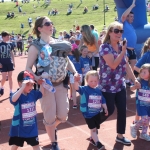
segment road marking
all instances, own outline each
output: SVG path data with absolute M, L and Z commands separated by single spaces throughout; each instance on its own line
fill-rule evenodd
M 90 134 L 79 127 L 76 126 L 72 123 L 68 121 L 65 122 L 67 123 L 71 126 L 75 128 L 83 133 L 84 133 L 90 137 Z M 104 145 L 112 150 L 113 148 L 113 147 L 104 142 L 105 141 L 100 140 Z

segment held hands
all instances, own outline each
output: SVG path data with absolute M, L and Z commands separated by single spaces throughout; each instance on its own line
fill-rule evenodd
M 79 82 L 80 80 L 80 75 L 77 73 L 75 73 L 74 76 L 74 80 L 75 82 Z
M 137 81 L 139 80 L 135 80 L 134 83 L 136 89 L 140 89 L 141 88 L 141 84 Z
M 40 86 L 43 82 L 44 82 L 41 76 L 35 76 L 35 79 Z

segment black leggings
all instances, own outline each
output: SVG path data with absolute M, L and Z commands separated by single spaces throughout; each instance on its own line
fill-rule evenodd
M 17 43 L 18 52 L 20 50 L 22 54 L 23 49 L 22 46 L 22 42 L 17 42 Z
M 99 68 L 99 57 L 94 57 L 95 62 L 95 66 L 92 66 L 93 70 L 96 70 L 97 71 L 98 66 Z
M 126 133 L 125 132 L 126 124 L 126 89 L 122 89 L 120 92 L 114 93 L 102 92 L 103 95 L 106 100 L 106 104 L 108 109 L 108 116 L 105 116 L 104 113 L 101 113 L 101 123 L 103 123 L 108 117 L 112 115 L 115 109 L 115 105 L 117 109 L 117 133 L 122 134 Z

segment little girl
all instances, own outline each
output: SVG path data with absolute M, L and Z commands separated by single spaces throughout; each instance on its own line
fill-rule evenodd
M 139 138 L 143 139 L 147 141 L 150 141 L 150 137 L 147 133 L 148 128 L 150 119 L 150 64 L 143 64 L 141 68 L 139 74 L 139 79 L 141 84 L 141 88 L 137 90 L 136 97 L 136 102 L 137 112 L 138 116 L 141 116 L 141 119 L 136 122 L 137 123 L 131 124 L 130 129 L 131 136 L 134 138 L 136 138 L 137 134 L 137 131 L 141 125 L 142 127 L 142 131 Z M 138 88 L 135 86 L 133 86 L 129 89 L 134 90 Z
M 135 70 L 139 73 L 141 66 L 147 63 L 150 63 L 150 38 L 148 38 L 145 42 L 141 52 L 141 57 L 138 61 L 134 67 L 134 71 Z M 133 123 L 138 121 L 139 119 L 139 117 L 136 112 L 135 121 L 134 119 Z M 138 129 L 143 129 L 141 127 Z
M 80 50 L 81 54 L 81 58 L 83 62 L 83 66 L 82 71 L 83 77 L 82 86 L 84 86 L 84 78 L 87 72 L 91 70 L 92 70 L 92 64 L 90 58 L 86 55 L 88 55 L 88 50 L 87 46 L 83 46 L 85 45 L 81 46 Z
M 90 130 L 91 132 L 91 136 L 90 143 L 94 145 L 95 146 L 97 146 L 98 150 L 102 150 L 105 148 L 104 145 L 102 145 L 98 138 L 98 133 L 97 129 L 101 128 L 100 127 L 100 112 L 104 109 L 105 114 L 107 117 L 108 113 L 108 112 L 105 99 L 102 95 L 102 94 L 99 88 L 98 87 L 99 76 L 97 72 L 98 71 L 92 70 L 86 73 L 85 79 L 87 83 L 87 86 L 79 86 L 78 80 L 76 76 L 75 79 L 74 88 L 78 91 L 81 96 L 80 103 L 80 109 Z
M 80 75 L 81 78 L 80 83 L 82 82 L 82 68 L 84 68 L 83 66 L 83 62 L 81 58 L 80 57 L 80 53 L 78 49 L 78 46 L 76 44 L 72 44 L 72 55 L 69 56 L 69 58 L 72 62 L 74 65 L 76 70 Z M 74 78 L 72 74 L 70 80 L 72 93 L 73 105 L 73 109 L 77 109 L 77 103 L 76 94 L 76 90 L 74 88 Z

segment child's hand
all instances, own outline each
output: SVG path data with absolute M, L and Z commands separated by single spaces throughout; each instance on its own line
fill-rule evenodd
M 25 88 L 26 84 L 29 83 L 29 80 L 25 80 L 22 82 L 22 86 L 20 87 Z
M 135 80 L 134 84 L 136 88 L 136 89 L 140 89 L 141 88 L 141 84 L 137 81 L 139 80 Z
M 2 68 L 2 64 L 0 62 L 0 68 Z
M 74 76 L 74 80 L 75 82 L 79 82 L 80 80 L 80 75 L 77 73 L 75 73 Z
M 104 108 L 105 116 L 108 116 L 108 111 L 109 110 L 105 109 Z

